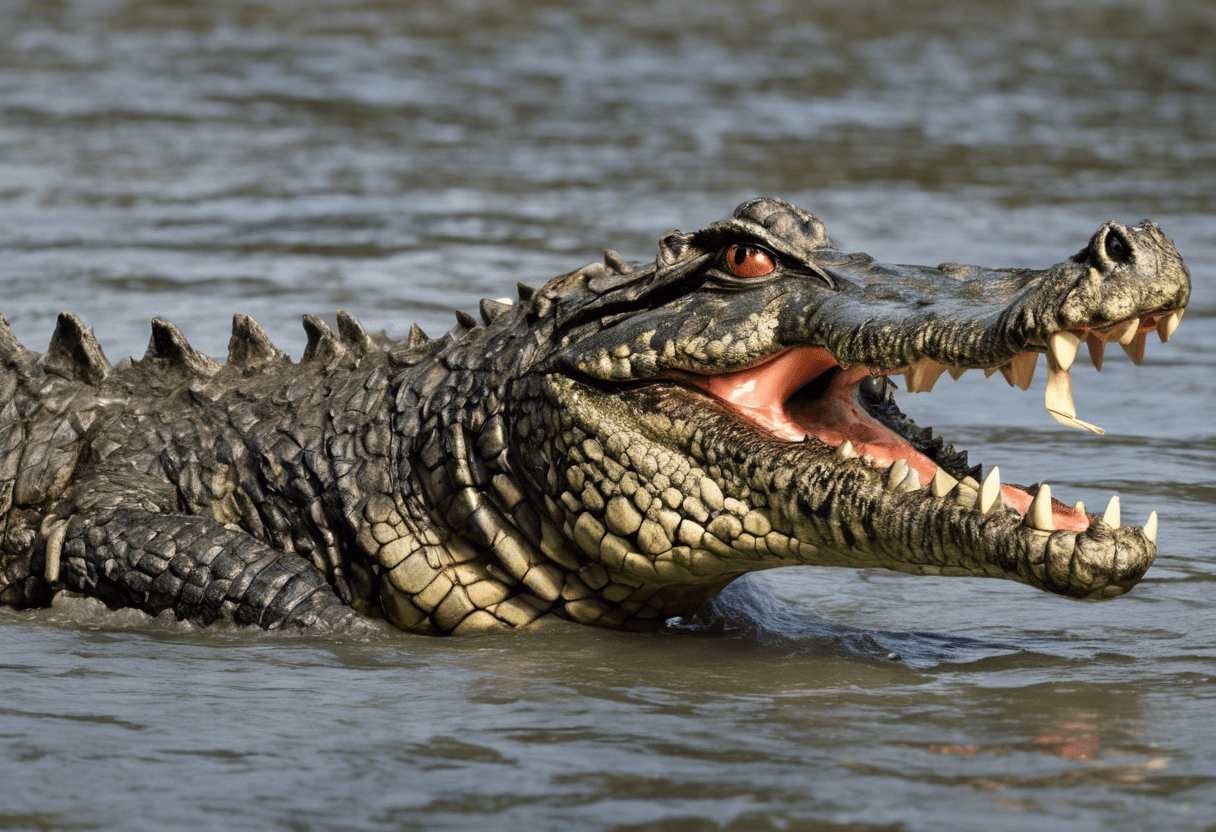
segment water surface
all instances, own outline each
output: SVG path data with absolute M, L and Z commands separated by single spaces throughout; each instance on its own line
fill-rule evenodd
M 698 618 L 645 637 L 567 626 L 451 640 L 394 634 L 344 638 L 188 627 L 71 598 L 48 610 L 0 615 L 0 829 L 511 829 L 1206 829 L 1216 817 L 1215 429 L 1216 347 L 1216 13 L 1199 3 L 1165 2 L 906 4 L 847 2 L 498 3 L 448 0 L 416 10 L 385 2 L 91 2 L 0 5 L 0 310 L 29 347 L 42 350 L 64 308 L 91 323 L 111 360 L 144 353 L 152 315 L 173 319 L 199 349 L 222 357 L 233 312 L 251 313 L 292 356 L 303 351 L 300 315 L 348 309 L 369 327 L 400 335 L 415 320 L 434 335 L 452 326 L 452 311 L 573 269 L 612 247 L 636 263 L 653 258 L 662 231 L 703 227 L 758 193 L 783 197 L 820 214 L 839 243 L 889 261 L 1045 267 L 1077 252 L 1104 220 L 1154 217 L 1175 240 L 1197 283 L 1179 334 L 1136 369 L 1115 350 L 1102 373 L 1074 371 L 1079 415 L 1109 430 L 1096 438 L 1058 426 L 1042 409 L 1044 373 L 1027 394 L 972 373 L 900 404 L 1011 481 L 1049 481 L 1057 497 L 1099 508 L 1116 492 L 1130 523 L 1161 513 L 1159 561 L 1131 595 L 1103 604 L 1074 603 L 1010 583 L 820 569 L 780 570 L 744 582 Z

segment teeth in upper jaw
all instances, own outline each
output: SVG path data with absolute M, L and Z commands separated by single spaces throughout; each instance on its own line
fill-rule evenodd
M 1119 497 L 1115 494 L 1111 499 L 1103 515 L 1102 519 L 1104 523 L 1114 529 L 1118 529 L 1121 525 L 1121 513 Z
M 1019 353 L 1007 364 L 999 368 L 1010 385 L 1019 387 L 1023 390 L 1027 390 L 1031 384 L 1038 358 L 1038 353 L 1033 351 L 1024 351 Z
M 910 467 L 906 461 L 902 459 L 898 459 L 889 467 L 886 486 L 890 490 L 894 490 L 901 484 L 908 474 Z
M 1038 530 L 1051 532 L 1055 530 L 1052 513 L 1052 504 L 1050 488 L 1047 484 L 1042 484 L 1038 490 L 1024 518 L 1026 524 Z
M 949 494 L 954 488 L 958 484 L 957 480 L 947 473 L 940 467 L 938 467 L 931 482 L 931 490 L 934 496 L 942 498 Z
M 1049 353 L 1056 366 L 1065 372 L 1069 370 L 1075 359 L 1081 341 L 1081 337 L 1069 331 L 1059 331 L 1052 334 L 1049 339 Z
M 931 359 L 925 358 L 912 363 L 905 373 L 906 387 L 908 391 L 912 393 L 927 392 L 931 391 L 939 377 L 946 371 L 947 367 Z
M 994 466 L 980 487 L 977 507 L 980 513 L 986 515 L 999 503 L 1003 502 L 1001 495 L 1001 486 L 998 467 Z
M 1091 332 L 1087 338 L 1086 342 L 1090 357 L 1096 371 L 1100 372 L 1102 367 L 1105 341 L 1102 337 L 1095 333 Z
M 1143 360 L 1146 346 L 1147 332 L 1138 332 L 1129 343 L 1125 344 L 1120 342 L 1125 352 L 1137 366 L 1141 364 Z
M 1185 310 L 1179 309 L 1165 316 L 1158 321 L 1157 330 L 1162 343 L 1166 343 L 1172 337 L 1178 326 Z
M 1140 320 L 1137 318 L 1130 320 L 1114 326 L 1106 333 L 1106 340 L 1115 340 L 1124 346 L 1128 345 L 1135 337 L 1139 329 Z
M 1077 418 L 1071 388 L 1070 377 L 1066 370 L 1056 369 L 1054 357 L 1049 363 L 1048 378 L 1045 396 L 1045 405 L 1050 415 L 1062 424 L 1091 431 L 1098 434 L 1105 434 L 1104 429 Z
M 846 439 L 837 448 L 836 454 L 839 458 L 844 460 L 855 459 L 859 457 L 859 455 L 850 441 Z
M 1157 535 L 1157 529 L 1158 519 L 1156 511 L 1152 511 L 1149 516 L 1144 526 L 1142 532 L 1152 545 L 1156 545 Z
M 966 372 L 968 368 L 950 366 L 952 367 L 947 367 L 947 371 L 950 375 L 955 382 L 960 379 L 962 375 Z

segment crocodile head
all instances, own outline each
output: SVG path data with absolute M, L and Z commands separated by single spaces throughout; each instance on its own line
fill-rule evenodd
M 914 574 L 1003 577 L 1072 597 L 1105 598 L 1123 594 L 1140 579 L 1155 557 L 1156 514 L 1142 527 L 1121 525 L 1117 498 L 1101 517 L 1054 500 L 1047 485 L 1027 488 L 1001 483 L 996 467 L 984 468 L 905 418 L 895 403 L 896 374 L 912 392 L 928 391 L 941 374 L 977 369 L 1026 389 L 1041 355 L 1048 369 L 1046 407 L 1055 419 L 1080 429 L 1102 430 L 1076 417 L 1068 375 L 1082 341 L 1099 369 L 1104 346 L 1117 341 L 1139 364 L 1150 331 L 1170 337 L 1189 298 L 1189 272 L 1170 241 L 1153 222 L 1103 224 L 1079 253 L 1044 270 L 891 265 L 836 249 L 819 218 L 775 198 L 744 202 L 730 218 L 697 232 L 665 234 L 654 266 L 632 269 L 615 257 L 550 282 L 536 297 L 532 314 L 547 318 L 560 348 L 520 381 L 514 455 L 523 480 L 576 548 L 579 561 L 601 566 L 593 583 L 624 586 L 607 603 L 570 616 L 594 621 L 625 601 L 627 615 L 651 619 L 684 613 L 744 572 L 792 564 L 883 567 Z

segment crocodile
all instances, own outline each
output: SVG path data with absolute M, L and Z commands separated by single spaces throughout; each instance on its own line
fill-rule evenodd
M 110 364 L 92 332 L 76 315 L 62 313 L 46 353 L 28 351 L 0 317 L 0 603 L 18 608 L 46 605 L 62 590 L 203 625 L 222 620 L 263 627 L 345 627 L 379 618 L 416 633 L 441 634 L 524 626 L 545 618 L 642 631 L 687 614 L 744 573 L 792 564 L 879 567 L 912 574 L 1001 577 L 1073 598 L 1104 599 L 1124 594 L 1145 574 L 1156 554 L 1156 513 L 1142 527 L 1122 524 L 1117 496 L 1100 516 L 1055 500 L 1049 486 L 1008 484 L 905 416 L 894 401 L 900 375 L 908 392 L 928 392 L 940 375 L 975 369 L 1027 390 L 1040 357 L 1047 361 L 1046 407 L 1064 425 L 1101 432 L 1076 414 L 1068 375 L 1083 342 L 1100 371 L 1105 345 L 1118 342 L 1139 365 L 1151 332 L 1168 341 L 1190 297 L 1190 276 L 1172 241 L 1152 222 L 1103 224 L 1079 253 L 1047 269 L 890 265 L 836 248 L 819 217 L 779 200 L 758 197 L 697 233 L 664 233 L 654 264 L 630 265 L 616 252 L 534 289 L 519 283 L 519 300 L 483 300 L 479 318 L 458 310 L 454 329 L 433 339 L 415 325 L 403 339 L 368 333 L 351 314 L 339 310 L 334 327 L 306 314 L 307 347 L 295 363 L 247 316 L 236 314 L 225 364 L 194 350 L 174 324 L 156 318 L 145 357 Z

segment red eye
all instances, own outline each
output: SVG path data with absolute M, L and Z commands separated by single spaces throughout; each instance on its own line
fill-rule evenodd
M 768 252 L 758 247 L 744 244 L 737 244 L 730 247 L 726 254 L 726 265 L 735 276 L 743 278 L 753 278 L 767 275 L 774 271 L 775 265 L 773 258 Z

